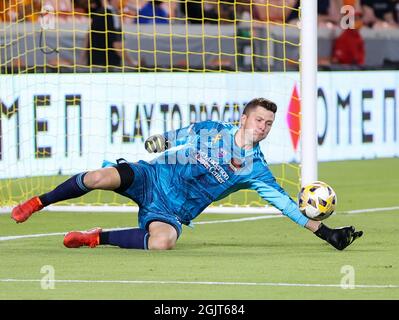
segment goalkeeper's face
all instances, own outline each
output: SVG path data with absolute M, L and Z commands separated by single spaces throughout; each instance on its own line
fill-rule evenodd
M 243 130 L 244 128 L 245 140 L 249 143 L 255 144 L 266 138 L 270 131 L 272 127 L 275 118 L 275 114 L 271 111 L 259 106 L 249 111 L 248 115 L 244 114 L 241 117 L 241 126 Z

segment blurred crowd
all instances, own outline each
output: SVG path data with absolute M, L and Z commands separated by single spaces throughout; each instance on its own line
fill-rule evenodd
M 192 23 L 229 23 L 252 20 L 280 24 L 286 23 L 295 24 L 298 20 L 300 0 L 172 0 L 150 1 L 144 0 L 16 0 L 0 0 L 0 21 L 15 21 L 21 19 L 36 21 L 40 16 L 43 7 L 51 5 L 59 18 L 66 21 L 74 19 L 82 20 L 89 19 L 90 14 L 103 7 L 112 6 L 121 14 L 123 20 L 128 23 L 184 23 L 188 21 Z M 341 9 L 348 4 L 355 9 L 358 27 L 381 28 L 399 28 L 399 0 L 318 0 L 319 25 L 330 28 L 339 27 L 343 13 Z
M 298 28 L 300 24 L 300 0 L 162 0 L 158 1 L 150 0 L 0 0 L 0 22 L 21 21 L 39 21 L 49 14 L 57 18 L 58 22 L 86 23 L 90 24 L 90 31 L 85 40 L 84 51 L 80 58 L 83 64 L 101 66 L 135 66 L 139 63 L 131 58 L 124 48 L 123 33 L 123 27 L 132 24 L 204 24 L 234 24 L 243 29 L 245 25 L 249 28 L 270 24 Z M 399 0 L 318 0 L 318 21 L 319 27 L 336 32 L 336 36 L 333 41 L 331 52 L 325 57 L 319 57 L 319 66 L 329 67 L 335 65 L 363 66 L 365 62 L 365 43 L 360 31 L 364 29 L 399 29 Z

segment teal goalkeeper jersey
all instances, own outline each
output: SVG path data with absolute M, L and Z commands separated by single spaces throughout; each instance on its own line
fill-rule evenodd
M 151 166 L 157 188 L 163 199 L 174 214 L 178 216 L 182 223 L 188 224 L 213 202 L 222 199 L 232 193 L 242 189 L 251 189 L 256 191 L 260 196 L 278 209 L 292 220 L 301 226 L 305 226 L 308 220 L 300 211 L 296 203 L 277 183 L 268 166 L 258 144 L 250 150 L 246 150 L 237 146 L 234 139 L 238 127 L 228 123 L 212 121 L 203 121 L 177 130 L 164 133 L 164 137 L 169 141 L 169 149 L 161 154 L 155 159 L 148 163 L 140 160 L 141 164 Z

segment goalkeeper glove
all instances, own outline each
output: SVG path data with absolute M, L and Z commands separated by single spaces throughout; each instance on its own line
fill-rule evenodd
M 158 135 L 153 135 L 146 139 L 145 143 L 144 144 L 146 150 L 150 153 L 155 153 L 162 152 L 169 148 L 169 142 L 165 138 L 163 135 L 157 134 Z
M 352 226 L 343 227 L 335 229 L 331 229 L 326 226 L 322 223 L 321 223 L 317 231 L 314 232 L 315 235 L 322 239 L 326 241 L 339 250 L 343 250 L 348 246 L 355 240 L 363 235 L 363 231 L 356 231 L 354 227 Z

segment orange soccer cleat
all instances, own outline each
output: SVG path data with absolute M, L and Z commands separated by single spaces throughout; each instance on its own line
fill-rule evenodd
M 88 246 L 92 248 L 96 247 L 99 243 L 99 235 L 102 230 L 101 228 L 93 228 L 93 229 L 86 231 L 73 231 L 66 234 L 64 238 L 64 245 L 69 248 L 78 248 L 82 246 Z
M 18 223 L 21 223 L 25 221 L 34 213 L 42 209 L 44 207 L 43 206 L 39 198 L 37 196 L 30 199 L 23 203 L 18 205 L 12 210 L 11 217 L 13 219 Z

